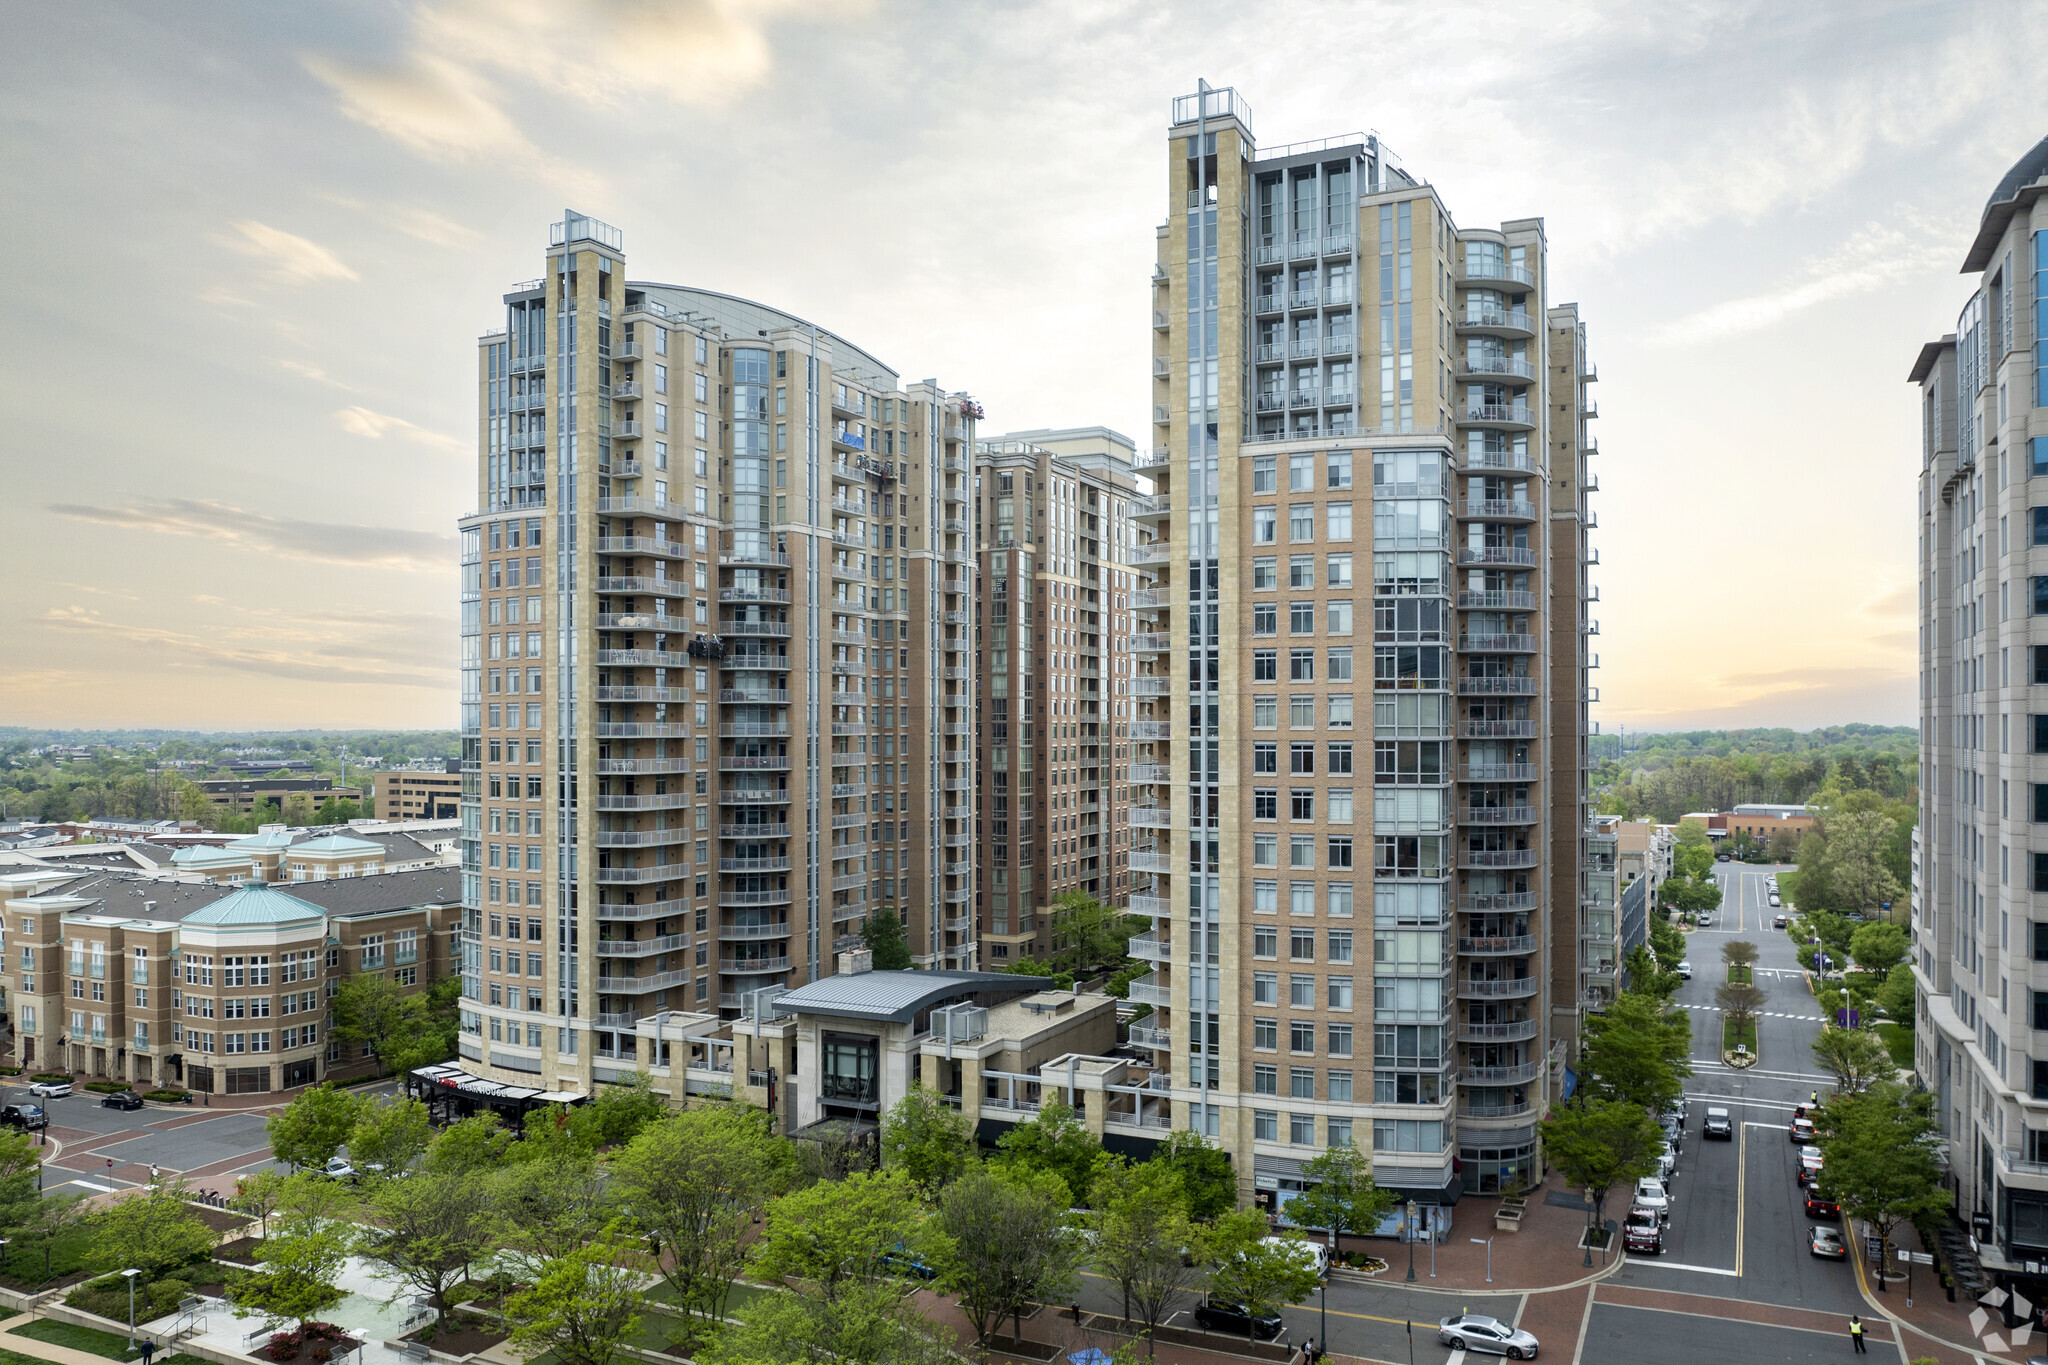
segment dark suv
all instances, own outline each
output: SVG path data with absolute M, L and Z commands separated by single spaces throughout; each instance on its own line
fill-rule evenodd
M 9 1104 L 0 1109 L 0 1124 L 28 1131 L 37 1131 L 46 1128 L 48 1120 L 44 1110 L 39 1106 L 32 1104 Z
M 1276 1339 L 1284 1330 L 1282 1318 L 1277 1314 L 1261 1315 L 1255 1320 L 1250 1317 L 1243 1305 L 1211 1299 L 1194 1310 L 1194 1320 L 1197 1326 L 1205 1330 L 1242 1337 L 1253 1336 L 1257 1339 Z

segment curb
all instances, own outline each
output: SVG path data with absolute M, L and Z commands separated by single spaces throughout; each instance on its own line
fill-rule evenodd
M 1599 1283 L 1620 1271 L 1628 1262 L 1628 1255 L 1625 1249 L 1618 1252 L 1610 1264 L 1587 1275 L 1564 1283 L 1532 1287 L 1519 1287 L 1500 1284 L 1467 1286 L 1455 1288 L 1426 1286 L 1420 1283 L 1410 1285 L 1403 1281 L 1388 1281 L 1381 1277 L 1366 1277 L 1365 1282 L 1390 1287 L 1396 1284 L 1405 1290 L 1430 1294 L 1471 1296 L 1475 1294 L 1500 1295 L 1531 1295 L 1575 1290 Z
M 2010 1356 L 1987 1350 L 1981 1343 L 1961 1344 L 1911 1322 L 1894 1313 L 1869 1287 L 1862 1256 L 1852 1247 L 1852 1258 L 1856 1271 L 1857 1286 L 1867 1306 L 1876 1314 L 1893 1325 L 1898 1336 L 1902 1356 L 1910 1356 L 1905 1339 L 1907 1333 L 1915 1334 L 1939 1346 L 1958 1352 L 1979 1362 L 1990 1360 L 2012 1365 Z

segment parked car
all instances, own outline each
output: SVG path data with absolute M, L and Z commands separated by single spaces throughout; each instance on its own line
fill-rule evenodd
M 1791 1121 L 1788 1131 L 1789 1139 L 1795 1143 L 1810 1144 L 1815 1141 L 1816 1133 L 1814 1122 L 1802 1113 Z
M 1774 890 L 1769 892 L 1767 899 L 1768 906 L 1771 908 L 1780 908 L 1781 904 L 1781 900 L 1779 894 Z
M 72 1084 L 69 1080 L 61 1082 L 34 1082 L 29 1088 L 31 1095 L 41 1098 L 58 1098 L 71 1096 Z
M 1799 1168 L 1799 1180 L 1802 1185 L 1808 1185 L 1817 1181 L 1825 1163 L 1820 1148 L 1809 1145 L 1800 1149 Z
M 1665 1221 L 1669 1220 L 1671 1199 L 1662 1182 L 1657 1177 L 1644 1177 L 1639 1180 L 1633 1197 L 1635 1205 L 1653 1210 Z
M 1681 960 L 1674 969 L 1676 973 L 1683 980 L 1691 980 L 1693 976 L 1693 968 L 1689 960 Z
M 126 1111 L 142 1110 L 145 1106 L 140 1096 L 131 1091 L 119 1091 L 104 1095 L 101 1102 L 102 1107 Z
M 357 1171 L 347 1159 L 338 1156 L 330 1159 L 320 1170 L 320 1174 L 331 1179 L 352 1180 L 357 1176 Z
M 1789 921 L 1788 917 L 1782 913 L 1773 918 L 1773 927 L 1780 929 L 1788 927 Z
M 883 1253 L 877 1258 L 886 1271 L 899 1276 L 925 1281 L 936 1280 L 938 1272 L 902 1243 L 898 1243 L 891 1251 Z
M 1667 1139 L 1661 1146 L 1657 1157 L 1659 1165 L 1659 1175 L 1662 1180 L 1668 1181 L 1674 1175 L 1677 1162 L 1677 1153 L 1673 1144 Z
M 1816 1187 L 1808 1192 L 1805 1201 L 1805 1212 L 1809 1218 L 1821 1218 L 1832 1219 L 1839 1218 L 1841 1212 L 1839 1203 L 1823 1195 Z
M 39 1131 L 47 1126 L 47 1115 L 41 1107 L 33 1104 L 9 1104 L 0 1109 L 0 1124 L 26 1131 Z
M 1703 1131 L 1705 1137 L 1720 1140 L 1732 1140 L 1734 1133 L 1730 1111 L 1720 1107 L 1709 1107 L 1705 1112 Z
M 1718 862 L 1729 862 L 1732 856 L 1726 852 L 1721 852 L 1716 855 Z
M 1824 1225 L 1815 1225 L 1809 1231 L 1809 1249 L 1812 1256 L 1826 1259 L 1845 1260 L 1847 1256 L 1847 1247 L 1842 1232 L 1837 1228 Z
M 1487 1316 L 1468 1314 L 1457 1314 L 1441 1319 L 1439 1326 L 1439 1341 L 1444 1345 L 1472 1352 L 1500 1354 L 1515 1360 L 1534 1359 L 1538 1352 L 1538 1342 L 1534 1335 Z
M 1711 913 L 1702 912 L 1699 916 L 1697 922 L 1699 928 L 1712 928 L 1713 920 Z
M 1243 1337 L 1271 1340 L 1280 1337 L 1285 1329 L 1283 1321 L 1279 1314 L 1263 1314 L 1253 1319 L 1242 1304 L 1211 1299 L 1195 1308 L 1193 1317 L 1197 1326 L 1205 1330 Z
M 1662 1223 L 1656 1211 L 1641 1206 L 1631 1208 L 1624 1224 L 1623 1232 L 1625 1249 L 1631 1252 L 1643 1252 L 1651 1254 L 1662 1254 Z
M 1328 1251 L 1322 1244 L 1301 1239 L 1270 1236 L 1263 1239 L 1263 1244 L 1285 1248 L 1300 1248 L 1293 1253 L 1305 1263 L 1311 1263 L 1318 1277 L 1326 1276 L 1328 1267 Z

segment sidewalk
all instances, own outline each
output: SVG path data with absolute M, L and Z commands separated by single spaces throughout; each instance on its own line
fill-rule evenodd
M 1975 1360 L 2023 1362 L 2048 1352 L 2048 1340 L 2038 1330 L 2016 1346 L 2000 1312 L 1960 1295 L 1952 1304 L 1931 1266 L 1912 1267 L 1913 1307 L 1907 1307 L 1906 1280 L 1887 1280 L 1884 1293 L 1879 1293 L 1862 1256 L 1854 1255 L 1858 1283 L 1870 1308 L 1900 1326 L 1909 1359 L 1932 1356 L 1946 1365 L 1966 1365 Z M 1916 1233 L 1907 1232 L 1910 1247 L 1923 1250 Z M 1985 1315 L 1973 1331 L 1972 1317 L 1981 1310 Z M 1855 1240 L 1860 1244 L 1863 1232 L 1858 1229 Z

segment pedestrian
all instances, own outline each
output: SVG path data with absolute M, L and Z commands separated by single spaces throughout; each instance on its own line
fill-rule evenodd
M 1849 1322 L 1849 1331 L 1856 1354 L 1867 1354 L 1864 1337 L 1864 1327 L 1859 1316 L 1852 1315 Z
M 1303 1353 L 1305 1365 L 1314 1365 L 1316 1358 L 1316 1338 L 1311 1334 L 1305 1340 L 1303 1347 Z
M 1811 1102 L 1812 1106 L 1816 1107 L 1820 1104 L 1817 1090 L 1811 1091 Z
M 156 1350 L 153 1339 L 145 1338 L 141 1346 L 143 1365 L 149 1365 Z
M 1071 1308 L 1072 1320 L 1078 1326 L 1082 1321 L 1082 1312 L 1081 1307 L 1077 1301 L 1072 1303 Z

